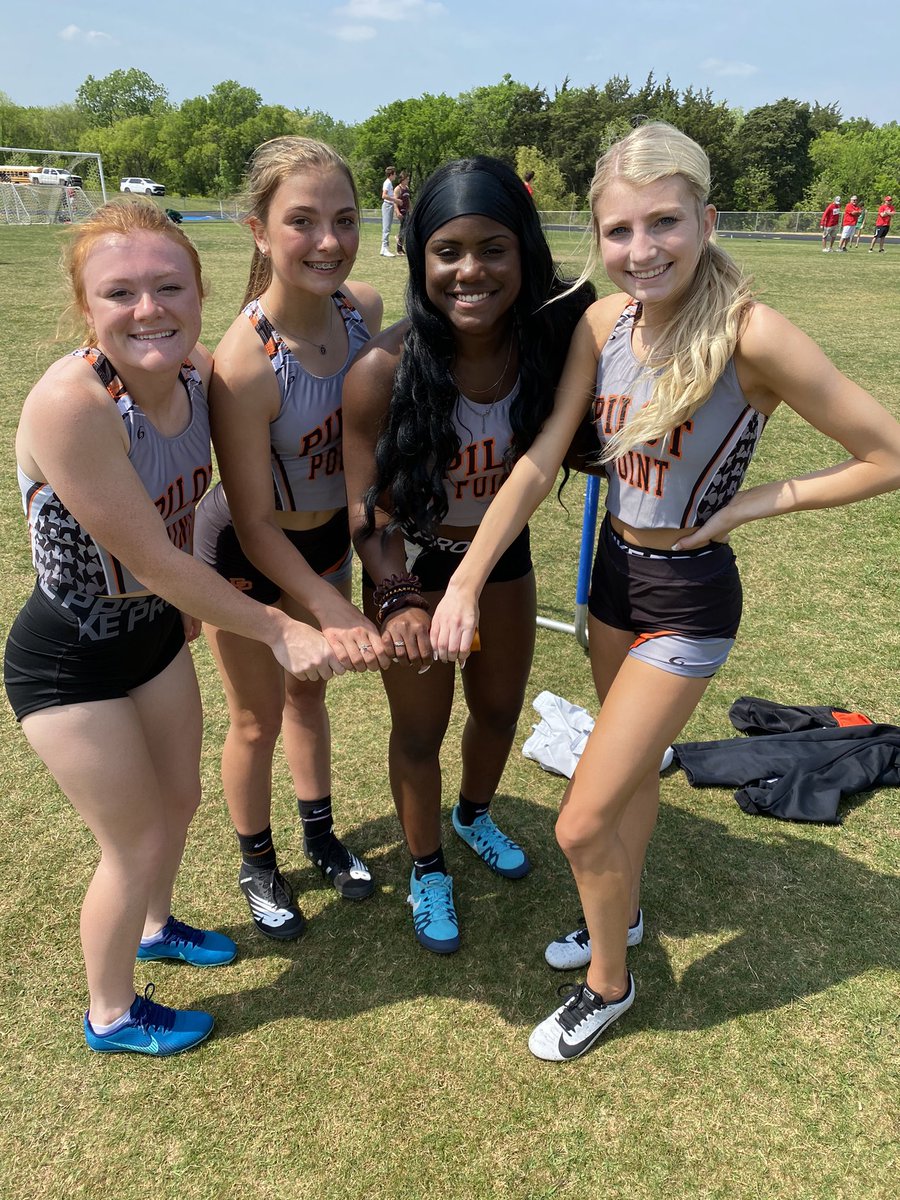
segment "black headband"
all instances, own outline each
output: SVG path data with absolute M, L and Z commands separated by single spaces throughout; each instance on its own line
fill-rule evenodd
M 521 218 L 506 188 L 492 172 L 477 169 L 447 176 L 415 206 L 414 218 L 420 230 L 423 245 L 443 225 L 460 216 L 477 214 L 494 219 L 514 232 L 521 224 Z

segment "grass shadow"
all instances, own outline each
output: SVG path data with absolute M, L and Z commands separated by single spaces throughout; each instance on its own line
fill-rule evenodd
M 900 954 L 890 934 L 897 921 L 896 881 L 791 828 L 766 822 L 766 839 L 736 834 L 721 822 L 664 804 L 649 858 L 643 902 L 646 916 L 645 941 L 628 956 L 639 985 L 639 1001 L 620 1034 L 647 1028 L 693 1030 L 710 1027 L 740 1015 L 778 1008 L 873 969 L 897 967 Z M 379 884 L 375 896 L 361 904 L 328 898 L 300 942 L 283 944 L 265 940 L 246 925 L 226 930 L 238 941 L 244 959 L 278 957 L 285 965 L 276 980 L 241 992 L 223 991 L 203 997 L 203 1005 L 216 1014 L 218 1037 L 230 1037 L 287 1017 L 329 1022 L 370 1010 L 431 997 L 486 1004 L 512 1025 L 526 1026 L 552 1006 L 556 986 L 580 976 L 552 972 L 542 960 L 545 943 L 578 922 L 578 899 L 567 867 L 552 837 L 553 811 L 519 797 L 500 796 L 496 808 L 503 827 L 528 847 L 534 871 L 519 882 L 495 877 L 450 832 L 445 848 L 453 878 L 463 941 L 459 953 L 448 956 L 431 955 L 414 941 L 407 904 L 408 860 L 392 818 L 381 817 L 357 828 L 353 845 L 387 847 L 369 858 Z M 311 868 L 292 875 L 300 895 L 319 884 Z

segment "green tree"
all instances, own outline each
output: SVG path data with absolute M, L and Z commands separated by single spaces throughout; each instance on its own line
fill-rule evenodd
M 725 211 L 734 207 L 734 182 L 736 173 L 733 149 L 733 142 L 738 122 L 737 113 L 723 102 L 715 102 L 709 89 L 697 90 L 689 87 L 683 92 L 677 118 L 674 124 L 703 147 L 710 161 L 711 179 L 710 202 Z
M 558 166 L 543 155 L 540 150 L 532 146 L 519 146 L 516 151 L 516 171 L 522 178 L 527 170 L 534 171 L 533 188 L 535 206 L 542 211 L 570 211 L 578 205 L 576 195 L 567 189 L 564 178 Z
M 548 107 L 548 135 L 546 149 L 548 157 L 557 164 L 570 190 L 582 198 L 586 196 L 598 157 L 604 147 L 602 143 L 606 125 L 618 109 L 618 105 L 594 85 L 584 88 L 571 88 L 566 81 L 556 92 Z
M 838 129 L 841 124 L 841 115 L 839 107 L 835 101 L 824 106 L 817 101 L 810 108 L 810 123 L 816 136 L 828 131 Z
M 129 116 L 145 115 L 168 108 L 167 92 L 164 87 L 155 83 L 147 73 L 136 68 L 115 70 L 100 80 L 89 75 L 77 90 L 75 103 L 88 117 L 93 126 L 105 126 Z
M 414 191 L 442 162 L 466 153 L 466 131 L 460 106 L 445 93 L 436 96 L 425 93 L 422 97 L 394 102 L 378 109 L 374 115 L 357 127 L 355 159 L 353 164 L 362 205 L 369 208 L 380 203 L 381 187 L 385 168 L 389 163 L 409 171 Z
M 772 181 L 765 169 L 758 166 L 751 166 L 735 180 L 733 198 L 736 211 L 742 212 L 751 211 L 771 211 L 777 208 Z
M 121 177 L 133 175 L 151 177 L 171 187 L 160 151 L 159 134 L 164 115 L 144 115 L 125 118 L 110 125 L 89 129 L 81 135 L 77 148 L 102 154 L 104 170 L 110 190 L 115 190 Z
M 835 194 L 846 196 L 857 194 L 869 210 L 876 209 L 885 194 L 896 195 L 900 188 L 900 126 L 895 122 L 881 127 L 858 130 L 852 126 L 826 132 L 813 142 L 810 151 L 815 176 L 804 197 L 804 205 L 810 209 L 820 208 Z
M 741 177 L 749 179 L 749 173 L 753 168 L 770 180 L 774 208 L 779 211 L 790 210 L 800 201 L 813 173 L 808 150 L 814 137 L 809 105 L 792 99 L 784 98 L 777 102 L 750 110 L 737 128 L 735 135 L 735 155 L 741 166 Z M 739 179 L 735 186 L 736 194 L 746 188 Z
M 475 88 L 460 95 L 457 99 L 464 127 L 460 152 L 466 154 L 486 154 L 502 159 L 512 166 L 515 161 L 516 147 L 523 144 L 540 145 L 543 140 L 546 120 L 546 95 L 540 87 L 531 88 L 506 74 L 499 84 Z
M 330 146 L 349 162 L 354 158 L 356 150 L 356 131 L 354 127 L 335 119 L 325 112 L 308 108 L 295 110 L 301 126 L 302 135 L 322 141 Z

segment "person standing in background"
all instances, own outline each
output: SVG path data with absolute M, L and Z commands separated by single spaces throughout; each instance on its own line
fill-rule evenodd
M 395 257 L 394 253 L 389 250 L 389 242 L 391 226 L 396 208 L 395 199 L 394 179 L 396 172 L 394 167 L 389 165 L 385 170 L 385 178 L 383 182 L 381 194 L 382 200 L 382 241 L 380 255 L 387 257 Z
M 406 229 L 408 225 L 411 203 L 411 196 L 408 182 L 409 178 L 408 173 L 404 169 L 400 173 L 394 196 L 396 209 L 399 221 L 399 228 L 397 238 L 396 249 L 398 254 L 404 254 L 404 242 Z
M 891 220 L 895 212 L 891 196 L 887 195 L 878 209 L 874 234 L 869 250 L 870 254 L 878 243 L 878 252 L 883 254 L 885 247 L 885 241 L 890 228 Z
M 857 218 L 854 232 L 851 238 L 851 245 L 858 246 L 859 244 L 867 213 L 865 207 L 861 207 Z
M 842 224 L 841 238 L 839 248 L 840 252 L 846 252 L 847 248 L 856 229 L 856 223 L 861 211 L 857 197 L 852 195 L 844 210 Z
M 822 231 L 822 244 L 824 253 L 828 253 L 832 248 L 836 236 L 839 219 L 840 196 L 836 196 L 824 211 L 819 224 Z

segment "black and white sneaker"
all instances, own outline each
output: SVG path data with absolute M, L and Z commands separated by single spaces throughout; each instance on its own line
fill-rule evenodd
M 306 921 L 299 907 L 295 902 L 290 885 L 277 868 L 269 870 L 256 870 L 242 863 L 239 875 L 239 885 L 247 901 L 253 921 L 259 931 L 266 936 L 278 940 L 290 940 L 299 938 L 306 929 Z
M 591 940 L 587 928 L 583 926 L 549 943 L 545 950 L 545 959 L 550 966 L 558 970 L 581 969 L 591 962 Z M 628 928 L 626 945 L 631 948 L 642 942 L 644 930 L 642 909 L 639 909 L 636 922 Z
M 586 1053 L 612 1023 L 632 1006 L 636 994 L 632 975 L 628 971 L 628 989 L 620 1000 L 607 1003 L 584 983 L 573 987 L 564 1004 L 532 1030 L 529 1040 L 529 1050 L 537 1057 L 546 1061 L 568 1061 Z
M 304 838 L 304 854 L 320 871 L 324 879 L 332 884 L 337 892 L 344 898 L 354 900 L 361 900 L 370 896 L 374 890 L 374 883 L 371 873 L 363 862 L 353 854 L 332 834 L 325 851 L 313 851 Z

